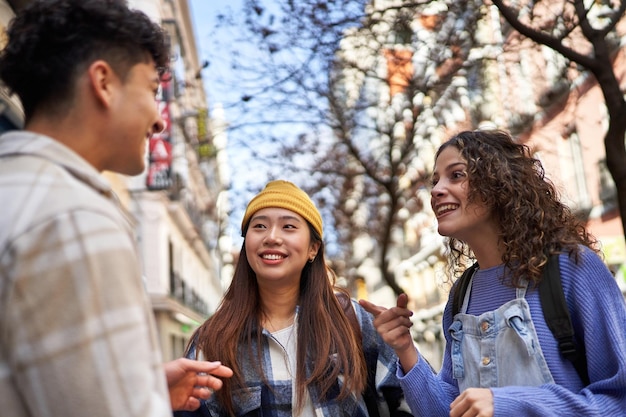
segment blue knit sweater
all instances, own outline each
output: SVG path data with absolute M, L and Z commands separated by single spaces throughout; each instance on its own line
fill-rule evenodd
M 545 322 L 537 290 L 529 289 L 526 296 L 542 350 L 555 383 L 537 387 L 515 386 L 491 388 L 494 396 L 494 417 L 527 416 L 626 416 L 626 304 L 613 276 L 599 257 L 585 247 L 577 264 L 566 255 L 559 255 L 562 283 L 578 343 L 584 343 L 591 383 L 585 388 L 571 363 L 560 355 L 556 341 Z M 447 342 L 441 371 L 436 375 L 426 361 L 422 359 L 405 375 L 399 365 L 397 373 L 407 401 L 415 416 L 449 416 L 450 404 L 459 394 L 458 386 L 451 373 L 450 342 L 447 330 L 452 323 L 450 299 L 443 314 L 443 328 Z M 504 271 L 503 265 L 476 272 L 467 313 L 476 315 L 495 309 L 515 297 L 515 289 L 502 285 L 500 279 Z

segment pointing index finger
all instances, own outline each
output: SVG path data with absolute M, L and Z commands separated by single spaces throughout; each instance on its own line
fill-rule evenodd
M 366 311 L 370 313 L 375 317 L 376 317 L 383 312 L 387 310 L 386 308 L 379 306 L 376 305 L 366 300 L 361 299 L 360 298 L 359 303 Z

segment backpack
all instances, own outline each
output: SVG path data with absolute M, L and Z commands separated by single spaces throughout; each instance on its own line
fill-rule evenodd
M 564 357 L 571 361 L 584 384 L 589 385 L 589 379 L 584 346 L 577 346 L 572 325 L 561 282 L 558 254 L 549 255 L 548 261 L 542 272 L 542 279 L 538 285 L 540 301 L 546 322 L 549 328 L 558 342 L 559 350 Z M 478 267 L 478 263 L 475 263 L 465 271 L 460 278 L 453 295 L 452 306 L 452 318 L 458 313 L 468 288 L 471 278 Z

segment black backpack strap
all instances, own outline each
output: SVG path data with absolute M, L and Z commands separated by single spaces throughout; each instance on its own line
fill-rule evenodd
M 474 263 L 473 265 L 466 269 L 458 280 L 454 291 L 452 303 L 452 317 L 459 313 L 466 293 L 470 282 L 473 275 L 476 270 L 479 266 L 478 263 Z
M 574 336 L 574 332 L 561 281 L 559 262 L 559 256 L 556 254 L 549 256 L 547 265 L 544 267 L 542 280 L 539 285 L 539 293 L 543 312 L 546 323 L 558 342 L 559 350 L 564 357 L 572 362 L 585 386 L 589 384 L 589 379 L 584 346 L 577 346 Z

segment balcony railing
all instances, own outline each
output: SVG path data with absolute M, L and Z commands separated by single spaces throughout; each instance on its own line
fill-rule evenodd
M 170 295 L 179 302 L 203 315 L 209 315 L 208 304 L 201 298 L 197 292 L 186 283 L 178 273 L 172 272 L 170 276 Z

